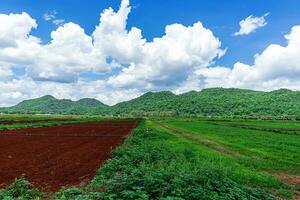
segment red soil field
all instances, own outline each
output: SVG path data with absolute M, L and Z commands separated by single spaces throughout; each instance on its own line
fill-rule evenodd
M 97 170 L 111 155 L 111 150 L 122 143 L 126 137 L 132 130 L 137 125 L 137 121 L 107 121 L 103 122 L 99 122 L 63 125 L 59 126 L 32 128 L 13 130 L 0 131 L 0 187 L 10 184 L 15 178 L 25 177 L 38 188 L 56 191 L 63 186 L 72 186 L 82 184 L 90 180 L 94 177 Z

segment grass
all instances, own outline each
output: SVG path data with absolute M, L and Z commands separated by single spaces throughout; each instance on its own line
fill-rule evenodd
M 26 128 L 31 128 L 49 126 L 54 126 L 68 124 L 75 124 L 89 122 L 101 121 L 112 120 L 120 120 L 125 119 L 126 121 L 126 118 L 111 118 L 99 116 L 81 116 L 59 115 L 0 115 L 0 130 L 10 130 Z M 14 122 L 11 124 L 1 124 L 1 122 Z M 37 120 L 43 120 L 41 121 L 35 121 Z
M 267 131 L 284 134 L 296 135 L 300 135 L 300 122 L 298 121 L 293 120 L 287 121 L 275 120 L 271 121 L 257 120 L 225 120 L 221 121 L 215 120 L 202 120 L 202 122 L 204 122 L 217 125 L 223 125 L 234 127 L 238 127 L 246 129 L 258 130 Z
M 145 121 L 129 136 L 123 145 L 114 150 L 112 159 L 107 161 L 98 171 L 94 179 L 84 187 L 78 188 L 63 188 L 55 194 L 51 194 L 50 199 L 81 199 L 88 200 L 97 199 L 112 200 L 116 199 L 169 200 L 197 199 L 210 200 L 245 199 L 258 200 L 268 200 L 280 198 L 291 199 L 293 195 L 293 188 L 283 183 L 271 175 L 275 173 L 280 172 L 299 174 L 299 157 L 298 153 L 300 142 L 298 136 L 279 134 L 266 131 L 252 130 L 217 124 L 211 124 L 202 120 L 178 120 Z M 40 199 L 42 194 L 34 190 L 34 193 L 30 193 L 30 198 L 26 198 L 27 192 L 19 194 L 20 199 Z M 3 193 L 10 197 L 16 194 L 8 191 L 12 191 L 15 186 L 0 191 L 0 200 L 4 200 Z M 17 187 L 26 188 L 30 187 L 25 184 Z M 19 189 L 23 191 L 28 191 L 28 189 Z
M 76 121 L 55 121 L 43 122 L 25 123 L 19 123 L 7 125 L 8 124 L 0 124 L 0 130 L 10 130 L 26 128 L 34 128 L 38 127 L 53 126 L 68 124 L 76 124 L 85 122 L 89 122 L 89 120 L 78 120 Z
M 14 199 L 23 200 L 38 200 L 43 198 L 44 196 L 44 194 L 33 187 L 33 185 L 25 179 L 23 178 L 19 178 L 21 179 L 17 179 L 12 183 L 13 184 L 5 189 L 1 190 L 0 191 L 0 200 L 16 200 Z
M 270 172 L 285 172 L 300 175 L 300 156 L 299 152 L 300 146 L 300 137 L 296 135 L 288 135 L 275 133 L 267 131 L 253 130 L 238 127 L 234 127 L 223 125 L 216 125 L 201 121 L 192 121 L 170 120 L 162 123 L 182 131 L 186 131 L 200 140 L 208 140 L 222 147 L 224 151 L 235 152 L 231 155 L 236 159 L 236 161 L 256 170 L 262 170 Z
M 39 120 L 48 120 L 65 119 L 79 119 L 86 118 L 89 116 L 71 115 L 46 115 L 38 114 L 34 115 L 26 114 L 0 114 L 0 121 L 22 121 Z
M 58 121 L 52 121 L 42 122 L 24 123 L 19 123 L 7 125 L 1 125 L 0 123 L 0 130 L 11 130 L 27 128 L 45 127 L 48 126 L 55 126 L 67 124 L 75 124 L 91 122 L 97 122 L 102 121 L 99 119 L 82 119 L 78 120 L 74 120 Z
M 262 121 L 256 120 L 245 120 L 243 121 L 237 121 L 238 123 L 239 124 L 253 126 L 257 126 L 269 128 L 274 128 L 274 129 L 278 128 L 283 129 L 299 129 L 300 132 L 300 122 L 298 121 L 291 121 L 293 120 L 288 121 L 276 120 L 269 121 L 261 120 Z M 226 122 L 230 124 L 232 122 Z M 233 123 L 235 123 L 234 121 Z

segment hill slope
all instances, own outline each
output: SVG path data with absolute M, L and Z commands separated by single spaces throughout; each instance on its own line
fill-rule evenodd
M 28 113 L 51 114 L 96 114 L 103 110 L 107 108 L 108 106 L 95 99 L 89 99 L 89 98 L 78 100 L 80 101 L 74 101 L 66 99 L 60 99 L 62 100 L 57 99 L 49 95 L 47 95 L 36 99 L 26 100 L 16 105 L 9 108 L 5 108 L 3 112 L 16 113 Z
M 46 96 L 36 99 L 23 101 L 15 106 L 5 109 L 1 112 L 18 113 L 33 113 L 56 114 L 104 114 L 142 116 L 223 116 L 236 115 L 259 116 L 300 116 L 300 92 L 283 89 L 270 92 L 266 92 L 238 89 L 210 88 L 212 89 L 205 89 L 199 92 L 194 91 L 186 93 L 180 95 L 176 95 L 170 92 L 156 92 L 158 93 L 149 92 L 135 99 L 125 102 L 120 103 L 110 107 L 94 99 L 82 99 L 78 101 L 64 100 L 58 100 L 51 96 Z
M 221 116 L 236 115 L 259 116 L 281 116 L 285 115 L 296 116 L 300 116 L 300 92 L 296 92 L 284 89 L 268 92 L 254 91 L 250 90 L 236 89 L 210 88 L 212 89 L 205 89 L 199 92 L 194 91 L 178 95 L 173 95 L 164 92 L 147 94 L 128 102 L 120 103 L 112 107 L 112 112 L 117 114 L 124 113 L 129 113 L 151 115 L 166 115 L 189 116 Z
M 111 107 L 110 112 L 113 114 L 117 115 L 121 115 L 125 113 L 135 115 L 155 115 L 162 114 L 162 112 L 173 112 L 174 110 L 173 105 L 172 107 L 172 102 L 176 102 L 178 96 L 177 96 L 171 92 L 167 91 L 163 91 L 165 92 L 156 92 L 158 93 L 150 92 L 146 93 L 139 97 L 126 102 L 123 102 Z

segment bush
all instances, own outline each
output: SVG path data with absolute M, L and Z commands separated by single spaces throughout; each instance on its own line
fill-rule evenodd
M 21 179 L 17 179 L 12 183 L 13 184 L 5 189 L 1 190 L 0 191 L 0 200 L 12 200 L 16 199 L 21 200 L 30 200 L 37 199 L 35 200 L 42 199 L 43 197 L 43 193 L 34 188 L 33 187 L 31 183 L 24 178 L 19 178 Z

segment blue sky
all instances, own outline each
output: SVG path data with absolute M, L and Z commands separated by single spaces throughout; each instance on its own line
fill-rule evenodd
M 265 0 L 262 4 L 262 0 L 230 0 L 226 1 L 216 0 L 205 1 L 201 0 L 160 0 L 95 0 L 91 1 L 69 0 L 46 0 L 42 2 L 37 0 L 1 0 L 0 5 L 0 20 L 4 34 L 0 40 L 0 86 L 5 89 L 0 105 L 11 105 L 23 99 L 37 97 L 48 94 L 61 98 L 79 99 L 85 97 L 93 97 L 110 104 L 134 98 L 148 91 L 172 90 L 174 94 L 211 87 L 234 87 L 261 90 L 271 90 L 283 87 L 296 90 L 300 89 L 300 79 L 295 78 L 300 72 L 300 61 L 297 56 L 298 50 L 298 40 L 300 31 L 300 4 L 298 0 Z M 256 27 L 247 33 L 242 33 L 252 25 Z M 99 22 L 101 12 L 106 17 L 103 22 Z M 30 93 L 26 88 L 41 88 Z M 246 21 L 244 29 L 239 24 L 242 20 Z M 249 24 L 256 20 L 261 25 Z M 110 6 L 114 11 L 107 11 Z M 50 18 L 46 21 L 45 14 Z M 164 31 L 169 28 L 169 34 Z M 241 34 L 233 35 L 240 31 Z
M 131 3 L 133 10 L 129 17 L 128 24 L 128 28 L 135 26 L 142 29 L 143 35 L 147 40 L 151 40 L 155 37 L 159 37 L 163 35 L 165 26 L 169 24 L 178 23 L 186 25 L 191 25 L 197 21 L 201 21 L 205 26 L 213 31 L 216 37 L 220 39 L 223 47 L 229 48 L 227 54 L 216 63 L 223 66 L 232 66 L 237 60 L 251 64 L 253 61 L 253 55 L 260 52 L 272 43 L 285 44 L 284 35 L 289 32 L 290 28 L 300 22 L 300 3 L 296 0 L 267 0 L 262 3 L 261 0 L 247 0 L 243 1 L 237 0 L 224 1 L 216 0 L 191 0 L 179 1 L 167 0 L 163 1 L 155 0 L 132 0 Z M 117 10 L 120 4 L 120 0 L 91 0 L 87 2 L 79 0 L 46 0 L 42 3 L 37 0 L 4 0 L 0 2 L 0 13 L 19 13 L 24 11 L 30 13 L 31 16 L 37 20 L 39 25 L 38 29 L 33 31 L 33 34 L 39 36 L 45 42 L 49 42 L 51 31 L 56 28 L 56 25 L 44 21 L 42 17 L 44 13 L 48 12 L 57 11 L 57 17 L 74 22 L 78 24 L 85 29 L 86 33 L 91 34 L 98 23 L 100 13 L 106 8 L 111 7 Z M 267 17 L 269 25 L 253 34 L 242 37 L 233 37 L 231 34 L 239 29 L 238 22 L 250 15 L 260 16 L 268 12 L 272 13 Z

